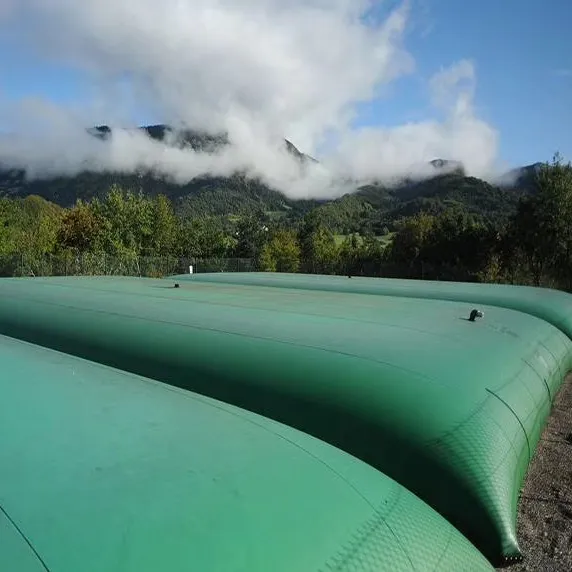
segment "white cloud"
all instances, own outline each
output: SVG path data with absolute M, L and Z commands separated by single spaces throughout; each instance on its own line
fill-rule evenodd
M 129 73 L 141 98 L 151 101 L 168 120 L 185 122 L 196 127 L 225 128 L 229 118 L 238 118 L 249 124 L 263 122 L 264 129 L 291 136 L 303 147 L 313 147 L 317 133 L 326 127 L 342 127 L 345 112 L 353 102 L 372 98 L 376 85 L 389 81 L 409 69 L 410 59 L 400 46 L 400 36 L 405 25 L 406 9 L 398 10 L 379 26 L 371 28 L 360 23 L 359 14 L 370 3 L 353 0 L 240 0 L 162 0 L 51 0 L 21 0 L 20 23 L 29 33 L 28 39 L 39 43 L 43 52 L 58 60 L 63 60 L 89 69 L 105 83 Z
M 380 21 L 361 18 L 377 2 L 366 0 L 85 0 L 20 0 L 2 25 L 16 29 L 21 48 L 33 45 L 41 57 L 87 71 L 97 87 L 97 122 L 107 109 L 108 116 L 120 121 L 119 111 L 126 105 L 117 86 L 128 81 L 134 98 L 168 122 L 213 131 L 226 130 L 235 145 L 214 157 L 172 149 L 126 133 L 119 133 L 107 147 L 89 139 L 82 130 L 95 119 L 95 104 L 71 111 L 44 102 L 26 101 L 15 106 L 2 105 L 8 124 L 17 127 L 21 136 L 0 142 L 0 160 L 16 162 L 32 168 L 32 172 L 75 172 L 83 167 L 129 169 L 152 166 L 182 182 L 203 173 L 226 174 L 237 168 L 245 168 L 287 193 L 299 196 L 332 194 L 330 177 L 344 172 L 358 178 L 368 177 L 383 178 L 404 172 L 413 164 L 440 156 L 464 161 L 469 168 L 482 173 L 491 167 L 496 148 L 495 132 L 475 116 L 473 105 L 475 76 L 472 64 L 464 61 L 437 74 L 431 83 L 436 102 L 446 114 L 445 121 L 432 120 L 391 129 L 350 130 L 356 103 L 372 100 L 383 86 L 414 70 L 414 61 L 402 44 L 409 9 L 407 2 Z M 319 166 L 301 175 L 294 161 L 280 150 L 281 137 L 286 136 L 304 151 L 313 153 L 331 132 L 340 140 L 339 148 Z M 42 138 L 35 132 L 44 125 Z
M 447 110 L 453 110 L 453 113 L 463 114 L 470 111 L 475 92 L 476 82 L 476 75 L 474 65 L 471 61 L 465 59 L 459 61 L 447 68 L 443 68 L 435 74 L 430 81 L 430 85 L 433 104 L 437 107 Z
M 372 179 L 397 177 L 412 171 L 420 175 L 431 172 L 426 163 L 438 157 L 461 161 L 468 173 L 487 178 L 493 176 L 497 151 L 497 134 L 494 129 L 475 115 L 473 103 L 476 85 L 476 76 L 473 64 L 467 60 L 462 60 L 449 67 L 441 69 L 430 79 L 431 99 L 436 109 L 446 114 L 443 121 L 432 119 L 387 129 L 379 128 L 364 128 L 347 135 L 339 149 L 337 162 L 356 177 L 363 177 Z

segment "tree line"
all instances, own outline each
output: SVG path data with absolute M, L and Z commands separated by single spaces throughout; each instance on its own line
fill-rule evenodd
M 491 222 L 456 202 L 438 212 L 424 211 L 399 219 L 391 236 L 379 237 L 367 232 L 336 237 L 324 217 L 324 209 L 315 208 L 298 220 L 252 209 L 229 217 L 207 215 L 190 211 L 176 213 L 171 201 L 163 194 L 152 197 L 113 185 L 104 199 L 80 200 L 71 208 L 62 208 L 37 196 L 29 196 L 23 199 L 0 198 L 0 273 L 5 276 L 22 274 L 131 273 L 159 276 L 184 269 L 180 261 L 237 258 L 251 261 L 251 268 L 263 271 L 315 273 L 515 283 L 556 287 L 572 291 L 572 166 L 558 155 L 539 169 L 535 194 L 520 199 L 516 214 Z M 142 269 L 142 261 L 156 261 Z M 81 257 L 81 270 L 75 263 Z

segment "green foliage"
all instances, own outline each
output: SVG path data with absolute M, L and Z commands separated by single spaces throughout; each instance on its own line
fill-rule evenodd
M 24 268 L 20 262 L 20 273 L 27 274 L 33 273 L 32 266 L 38 266 L 45 257 L 53 253 L 57 246 L 57 239 L 63 211 L 59 206 L 52 204 L 37 196 L 29 196 L 24 199 L 8 200 L 0 200 L 0 254 L 3 258 L 0 262 L 0 275 L 10 275 L 14 273 L 15 260 L 24 258 L 30 263 Z
M 453 207 L 437 215 L 421 213 L 403 221 L 396 235 L 389 253 L 389 258 L 392 262 L 419 266 L 424 278 L 434 278 L 431 272 L 437 272 L 452 279 L 465 280 L 477 280 L 489 263 L 496 235 L 495 230 L 462 209 L 458 207 Z
M 201 219 L 195 219 L 185 220 L 181 222 L 178 240 L 175 252 L 179 255 L 188 258 L 222 258 L 228 256 L 236 243 L 236 240 L 225 233 L 219 221 L 212 218 L 203 218 Z
M 301 258 L 304 262 L 303 271 L 322 274 L 329 274 L 334 273 L 337 262 L 337 247 L 334 235 L 330 229 L 322 223 L 322 214 L 317 208 L 305 216 L 299 227 L 298 233 L 298 237 L 301 253 Z
M 249 258 L 257 260 L 268 240 L 268 236 L 269 228 L 264 216 L 260 213 L 257 213 L 244 216 L 240 218 L 236 228 L 235 236 L 237 241 L 235 249 L 235 256 L 238 258 Z
M 70 209 L 63 215 L 58 233 L 58 243 L 61 248 L 74 250 L 85 251 L 93 250 L 99 242 L 104 222 L 102 218 L 97 215 L 91 205 L 80 200 L 79 199 L 75 206 Z
M 372 205 L 361 197 L 354 195 L 345 195 L 339 199 L 318 207 L 321 220 L 334 232 L 342 234 L 348 234 L 363 231 L 369 226 L 374 209 Z
M 380 235 L 387 234 L 387 230 L 396 230 L 402 220 L 424 213 L 437 216 L 450 209 L 461 209 L 491 225 L 497 226 L 506 222 L 511 215 L 515 213 L 520 199 L 527 194 L 526 190 L 511 188 L 500 188 L 473 177 L 466 177 L 462 173 L 456 172 L 415 182 L 406 182 L 390 188 L 377 184 L 368 185 L 360 188 L 356 192 L 327 203 L 318 207 L 322 222 L 334 232 L 345 235 L 355 233 L 364 234 L 371 232 Z
M 362 268 L 364 256 L 362 238 L 355 234 L 351 234 L 345 238 L 338 250 L 339 268 L 338 273 L 348 275 L 357 275 L 362 274 Z
M 381 275 L 382 270 L 386 262 L 386 257 L 385 250 L 387 243 L 376 237 L 371 232 L 364 235 L 352 234 L 345 237 L 340 244 L 337 251 L 337 263 L 335 272 L 342 275 L 353 276 L 363 275 L 368 276 L 376 276 Z
M 429 242 L 429 238 L 436 224 L 436 216 L 425 213 L 420 213 L 402 221 L 398 227 L 398 231 L 394 239 L 390 250 L 389 257 L 392 261 L 400 263 L 415 261 L 427 246 Z
M 294 273 L 298 271 L 300 266 L 300 248 L 296 233 L 292 230 L 279 229 L 272 236 L 272 237 L 263 247 L 260 256 L 260 270 L 272 272 L 287 272 Z
M 173 207 L 171 203 L 165 195 L 157 195 L 152 202 L 152 216 L 149 249 L 153 255 L 162 256 L 167 256 L 172 253 L 175 249 L 179 231 L 179 222 L 175 215 Z
M 517 213 L 510 225 L 505 255 L 510 272 L 514 275 L 523 270 L 530 278 L 533 285 L 558 285 L 572 291 L 572 164 L 564 162 L 561 156 L 557 154 L 551 163 L 543 165 L 540 169 L 537 178 L 537 186 L 538 192 L 520 203 Z
M 193 195 L 172 197 L 161 192 L 169 188 L 149 175 L 133 178 L 131 187 L 112 184 L 107 192 L 86 200 L 75 200 L 73 205 L 65 209 L 38 196 L 0 198 L 0 271 L 3 275 L 55 273 L 131 273 L 157 276 L 187 267 L 191 260 L 210 260 L 208 267 L 220 269 L 258 268 L 269 271 L 404 277 L 504 282 L 552 286 L 572 290 L 572 166 L 557 155 L 552 162 L 529 170 L 537 174 L 530 193 L 493 187 L 482 181 L 456 173 L 391 189 L 376 184 L 363 187 L 356 193 L 330 202 L 293 201 L 242 176 L 192 182 L 202 187 Z M 152 192 L 142 192 L 143 185 L 155 185 Z M 90 195 L 88 191 L 75 192 L 75 196 Z M 225 260 L 235 257 L 234 264 Z M 375 234 L 384 235 L 383 242 Z
M 15 205 L 14 201 L 6 199 L 0 199 L 0 255 L 6 255 L 14 250 L 13 237 L 12 229 L 10 227 L 10 223 L 13 216 L 13 210 Z
M 116 185 L 113 185 L 104 200 L 95 199 L 91 204 L 96 217 L 103 222 L 95 248 L 113 255 L 128 254 L 136 256 L 143 251 L 150 248 L 153 229 L 153 202 L 141 193 L 136 194 L 130 191 L 125 191 Z
M 198 177 L 183 185 L 149 172 L 130 174 L 85 172 L 72 177 L 26 180 L 21 170 L 0 171 L 0 196 L 23 197 L 34 194 L 65 207 L 72 207 L 80 199 L 87 203 L 94 199 L 105 200 L 110 187 L 115 186 L 136 195 L 140 193 L 151 198 L 162 194 L 170 200 L 176 213 L 182 218 L 225 217 L 233 215 L 247 216 L 259 212 L 273 212 L 281 215 L 287 223 L 293 225 L 315 208 L 320 210 L 323 223 L 334 233 L 344 234 L 373 232 L 379 235 L 384 234 L 384 226 L 393 231 L 396 221 L 425 211 L 436 215 L 456 205 L 494 224 L 506 221 L 516 210 L 519 199 L 528 193 L 536 192 L 537 185 L 519 180 L 517 188 L 501 188 L 458 172 L 443 175 L 416 182 L 407 181 L 390 188 L 380 184 L 362 186 L 335 200 L 324 201 L 310 200 L 294 200 L 258 181 L 239 173 L 228 177 Z M 184 143 L 199 149 L 221 146 L 225 141 L 190 132 L 183 137 Z M 166 133 L 166 126 L 152 126 L 146 130 L 154 138 L 161 139 Z M 286 146 L 294 156 L 299 157 L 301 153 Z
M 15 200 L 9 207 L 4 209 L 4 233 L 10 235 L 5 244 L 9 251 L 25 253 L 29 255 L 33 253 L 40 255 L 53 252 L 57 242 L 57 237 L 63 211 L 61 208 L 37 196 L 32 195 L 22 199 Z

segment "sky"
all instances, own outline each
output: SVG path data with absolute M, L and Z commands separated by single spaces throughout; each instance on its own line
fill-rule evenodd
M 549 159 L 557 151 L 572 159 L 572 35 L 568 33 L 572 15 L 570 0 L 382 0 L 82 0 L 0 0 L 0 164 L 24 167 L 30 176 L 78 172 L 84 168 L 122 170 L 152 168 L 182 183 L 204 173 L 226 175 L 240 168 L 293 196 L 327 196 L 344 191 L 334 182 L 342 179 L 381 180 L 412 174 L 425 175 L 427 162 L 437 157 L 462 161 L 469 173 L 490 179 L 511 168 Z M 106 123 L 119 127 L 161 122 L 230 133 L 231 147 L 213 157 L 170 149 L 127 131 L 118 131 L 106 148 L 85 135 L 84 126 Z M 319 166 L 301 170 L 280 146 L 282 136 L 321 161 Z
M 416 58 L 420 74 L 426 78 L 435 68 L 461 58 L 471 59 L 475 65 L 478 82 L 475 100 L 479 115 L 496 128 L 500 135 L 500 157 L 510 165 L 523 165 L 551 159 L 556 150 L 572 161 L 572 42 L 572 2 L 566 0 L 425 0 L 427 11 L 419 16 L 417 31 L 413 30 L 408 43 L 409 48 Z M 420 110 L 419 91 L 408 78 L 400 88 L 403 99 L 401 111 L 396 107 L 397 122 L 407 118 L 408 109 Z M 388 117 L 379 112 L 382 121 L 387 121 Z

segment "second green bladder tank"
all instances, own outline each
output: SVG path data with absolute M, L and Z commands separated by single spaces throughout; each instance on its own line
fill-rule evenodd
M 334 444 L 388 474 L 440 512 L 495 562 L 519 555 L 515 524 L 518 493 L 553 399 L 571 362 L 572 343 L 564 333 L 546 321 L 519 311 L 483 305 L 485 318 L 471 323 L 468 318 L 472 305 L 457 302 L 281 288 L 267 288 L 204 283 L 181 283 L 180 289 L 164 279 L 17 279 L 0 281 L 0 328 L 2 333 L 211 396 L 277 420 Z
M 253 273 L 213 273 L 186 275 L 171 277 L 179 281 L 282 288 L 334 292 L 340 292 L 452 301 L 495 306 L 522 311 L 545 320 L 557 327 L 572 338 L 572 295 L 553 289 L 507 285 L 502 284 L 466 283 L 438 281 L 375 278 L 274 273 Z

